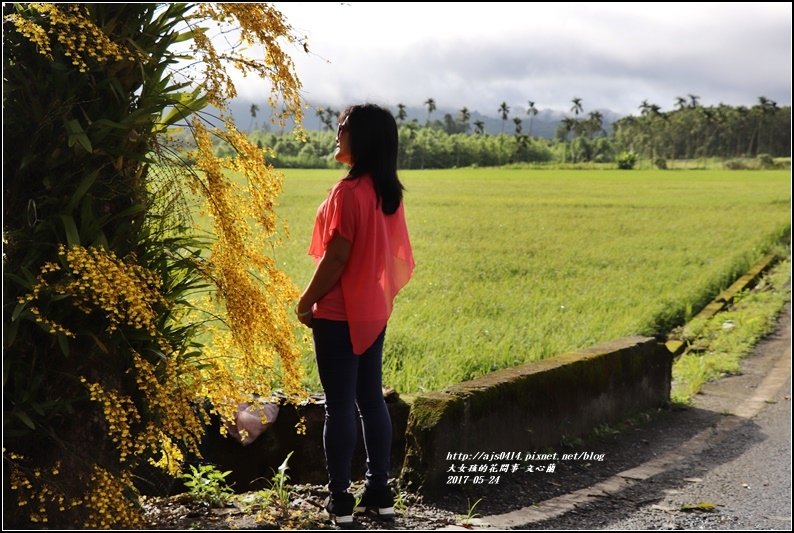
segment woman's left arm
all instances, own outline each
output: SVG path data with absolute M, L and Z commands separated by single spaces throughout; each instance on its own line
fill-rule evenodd
M 311 323 L 311 312 L 313 305 L 327 293 L 338 281 L 347 263 L 350 253 L 352 243 L 336 233 L 328 244 L 325 251 L 309 284 L 301 296 L 296 310 L 300 321 L 308 327 Z

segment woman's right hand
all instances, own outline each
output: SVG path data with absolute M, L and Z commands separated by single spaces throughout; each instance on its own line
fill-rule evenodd
M 302 299 L 295 308 L 295 312 L 297 316 L 299 321 L 306 326 L 310 328 L 312 323 L 313 316 L 312 309 L 313 305 L 302 305 L 304 299 Z
M 310 328 L 312 327 L 312 320 L 313 316 L 311 311 L 309 311 L 307 315 L 302 315 L 298 314 L 298 318 L 301 323 Z

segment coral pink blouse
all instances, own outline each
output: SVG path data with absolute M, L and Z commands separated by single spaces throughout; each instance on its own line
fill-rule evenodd
M 351 243 L 350 255 L 339 282 L 315 304 L 313 315 L 317 318 L 336 320 L 346 320 L 349 324 L 353 353 L 361 355 L 371 346 L 386 326 L 392 310 L 395 296 L 411 277 L 415 265 L 406 225 L 402 202 L 394 214 L 386 216 L 379 207 L 371 177 L 367 175 L 356 179 L 339 181 L 331 190 L 328 197 L 318 208 L 309 253 L 318 263 L 323 256 L 328 244 L 336 233 Z

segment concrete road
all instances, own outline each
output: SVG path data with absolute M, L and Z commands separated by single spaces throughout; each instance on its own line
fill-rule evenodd
M 628 458 L 620 472 L 598 478 L 590 485 L 506 513 L 483 516 L 478 522 L 477 527 L 507 529 L 608 529 L 613 530 L 656 529 L 737 529 L 792 530 L 791 307 L 789 303 L 780 319 L 776 332 L 757 346 L 753 354 L 742 362 L 742 374 L 725 378 L 706 386 L 693 402 L 692 407 L 643 429 L 643 436 L 614 445 L 609 451 L 612 457 Z

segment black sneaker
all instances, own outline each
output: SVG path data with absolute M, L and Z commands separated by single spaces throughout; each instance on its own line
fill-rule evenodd
M 369 509 L 376 511 L 379 517 L 386 518 L 393 518 L 395 513 L 394 510 L 394 498 L 390 487 L 386 486 L 381 488 L 374 489 L 366 486 L 364 490 L 359 496 L 360 500 L 359 504 L 354 509 L 355 512 L 365 512 Z
M 354 496 L 346 491 L 341 493 L 333 493 L 325 500 L 325 508 L 334 524 L 351 524 L 353 521 L 353 509 L 355 502 Z

